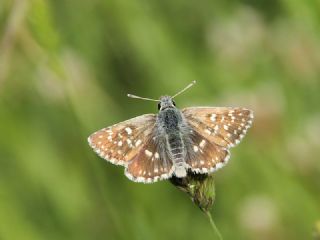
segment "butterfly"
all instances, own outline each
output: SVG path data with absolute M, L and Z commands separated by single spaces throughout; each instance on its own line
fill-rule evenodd
M 145 114 L 116 124 L 98 131 L 89 136 L 88 140 L 89 144 L 98 155 L 104 159 L 116 165 L 121 165 L 125 167 L 125 175 L 131 180 L 136 182 L 151 183 L 170 178 L 174 176 L 180 178 L 186 177 L 188 171 L 200 174 L 209 174 L 223 167 L 228 161 L 230 157 L 229 149 L 237 145 L 242 139 L 252 124 L 253 118 L 253 112 L 245 108 L 233 107 L 188 107 L 181 110 L 178 109 L 173 98 L 192 86 L 196 82 L 194 81 L 172 97 L 168 96 L 162 96 L 159 100 L 139 97 L 134 95 L 128 94 L 129 97 L 159 102 L 158 103 L 159 114 Z

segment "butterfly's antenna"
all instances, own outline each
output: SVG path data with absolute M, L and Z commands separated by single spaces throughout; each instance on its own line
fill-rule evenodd
M 128 97 L 133 98 L 145 100 L 152 101 L 157 101 L 158 103 L 159 100 L 148 98 L 140 97 L 135 95 L 129 94 L 127 94 Z
M 193 81 L 183 89 L 177 93 L 172 97 L 172 99 L 185 91 L 191 87 L 197 82 L 195 80 Z

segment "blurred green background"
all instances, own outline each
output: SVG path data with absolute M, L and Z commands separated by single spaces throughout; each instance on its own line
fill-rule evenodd
M 241 144 L 233 149 L 230 163 L 215 174 L 217 198 L 212 213 L 216 223 L 225 239 L 312 239 L 315 223 L 320 220 L 320 107 L 320 1 L 258 0 L 225 1 L 219 0 L 209 1 L 81 0 L 75 1 L 51 0 L 0 0 L 0 236 L 0 240 L 31 239 L 216 239 L 204 214 L 180 191 L 166 181 L 148 185 L 131 182 L 123 175 L 123 169 L 100 159 L 87 145 L 87 136 L 96 130 L 144 113 L 157 113 L 157 104 L 126 98 L 127 93 L 156 98 L 164 94 L 173 94 L 196 78 L 198 84 L 176 99 L 178 107 L 205 105 L 210 106 L 242 106 L 255 110 L 255 122 Z

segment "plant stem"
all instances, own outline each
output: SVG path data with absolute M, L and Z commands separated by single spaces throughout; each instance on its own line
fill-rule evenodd
M 205 211 L 205 213 L 207 216 L 209 220 L 211 226 L 217 236 L 218 236 L 219 240 L 223 240 L 223 238 L 220 232 L 215 224 L 211 215 L 210 211 Z

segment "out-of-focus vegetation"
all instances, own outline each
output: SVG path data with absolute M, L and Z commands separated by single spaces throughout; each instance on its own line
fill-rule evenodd
M 214 235 L 204 214 L 192 204 L 187 196 L 167 182 L 145 185 L 131 182 L 123 174 L 123 168 L 112 165 L 98 158 L 87 145 L 87 136 L 98 129 L 141 114 L 158 111 L 154 103 L 125 98 L 127 93 L 151 97 L 175 93 L 195 78 L 199 84 L 176 99 L 178 107 L 202 105 L 217 106 L 241 106 L 253 109 L 256 116 L 253 127 L 240 145 L 233 150 L 230 163 L 216 174 L 216 199 L 212 213 L 216 223 L 225 239 L 312 239 L 315 224 L 320 218 L 320 38 L 320 5 L 318 1 L 249 1 L 168 1 L 80 0 L 76 1 L 14 0 L 0 0 L 0 239 L 7 240 L 78 239 L 213 239 Z

